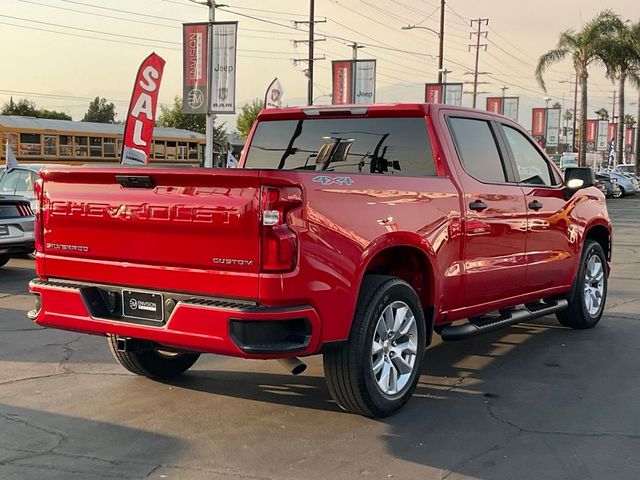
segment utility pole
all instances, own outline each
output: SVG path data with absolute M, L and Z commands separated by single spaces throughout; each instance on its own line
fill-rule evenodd
M 215 116 L 210 110 L 210 106 L 207 104 L 206 127 L 206 140 L 205 159 L 204 168 L 213 168 L 214 135 L 213 135 Z M 215 0 L 207 0 L 207 5 L 209 8 L 209 23 L 212 24 L 215 22 L 215 14 L 216 4 Z M 207 64 L 211 68 L 212 56 L 211 48 L 207 47 L 207 53 L 208 57 Z M 209 78 L 209 83 L 211 83 L 211 79 Z M 207 76 L 210 77 L 210 72 Z M 211 29 L 209 34 L 211 36 Z
M 501 88 L 502 92 L 501 103 L 501 114 L 504 115 L 504 110 L 505 96 L 506 90 L 510 89 L 509 88 L 508 86 L 502 86 Z
M 295 21 L 293 25 L 297 28 L 299 25 L 304 24 L 308 25 L 309 31 L 308 40 L 298 40 L 293 43 L 308 43 L 308 57 L 305 59 L 293 59 L 294 66 L 299 62 L 306 62 L 308 66 L 306 73 L 308 80 L 308 97 L 307 101 L 308 105 L 313 105 L 314 69 L 314 61 L 322 60 L 326 57 L 316 58 L 314 55 L 314 50 L 315 42 L 326 40 L 326 38 L 320 39 L 315 39 L 315 23 L 325 23 L 327 19 L 321 20 L 315 20 L 315 0 L 310 0 L 309 21 Z
M 358 56 L 358 50 L 362 48 L 366 48 L 366 46 L 364 45 L 358 44 L 359 43 L 355 42 L 346 45 L 352 48 L 352 56 L 353 60 L 357 60 Z
M 577 103 L 578 95 L 577 97 L 578 89 L 578 77 L 579 76 L 575 75 L 574 92 L 574 98 L 573 121 L 572 145 L 572 152 L 576 152 L 576 137 L 577 137 L 576 133 L 577 125 Z
M 443 66 L 444 58 L 443 60 L 444 48 L 445 22 L 445 14 L 446 0 L 441 0 L 440 13 L 440 20 L 439 43 L 439 62 L 438 66 L 439 70 L 438 77 L 438 83 L 443 84 L 443 76 L 442 74 L 443 70 Z
M 480 49 L 483 48 L 487 51 L 487 44 L 481 44 L 481 38 L 487 38 L 488 31 L 482 31 L 482 25 L 488 26 L 489 20 L 488 18 L 477 18 L 479 19 L 474 19 L 470 22 L 472 29 L 475 23 L 477 23 L 477 32 L 470 32 L 470 38 L 471 40 L 475 34 L 476 38 L 476 43 L 469 46 L 469 52 L 472 48 L 476 48 L 476 53 L 474 75 L 473 100 L 472 107 L 476 109 L 477 93 L 478 79 L 479 57 Z

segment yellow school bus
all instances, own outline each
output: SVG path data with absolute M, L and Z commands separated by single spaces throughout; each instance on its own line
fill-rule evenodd
M 120 161 L 124 125 L 36 118 L 23 116 L 0 116 L 0 132 L 2 163 L 6 160 L 5 144 L 8 142 L 19 163 L 75 164 L 96 163 L 112 163 Z M 205 142 L 205 135 L 181 129 L 155 127 L 150 162 L 154 164 L 180 164 L 199 166 L 203 165 Z

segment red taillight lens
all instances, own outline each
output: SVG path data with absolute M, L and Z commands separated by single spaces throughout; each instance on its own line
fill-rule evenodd
M 44 252 L 44 237 L 43 214 L 42 212 L 43 208 L 43 184 L 41 179 L 36 181 L 34 187 L 34 192 L 36 200 L 36 207 L 34 228 L 35 246 L 36 251 L 40 252 Z
M 302 192 L 300 188 L 294 187 L 278 187 L 264 186 L 261 193 L 261 219 L 262 237 L 261 260 L 261 271 L 268 272 L 284 272 L 294 270 L 297 261 L 298 239 L 296 234 L 287 223 L 287 216 L 290 211 L 302 205 Z

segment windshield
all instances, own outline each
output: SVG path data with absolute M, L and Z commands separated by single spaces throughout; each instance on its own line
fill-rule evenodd
M 256 169 L 303 170 L 357 173 L 378 173 L 409 176 L 434 176 L 436 172 L 424 118 L 354 118 L 338 119 L 325 118 L 319 119 L 264 121 L 259 123 L 250 145 L 244 168 Z

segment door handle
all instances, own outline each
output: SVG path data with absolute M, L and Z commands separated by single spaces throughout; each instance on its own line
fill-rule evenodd
M 528 207 L 532 210 L 538 211 L 539 210 L 543 208 L 543 204 L 535 199 L 528 204 Z
M 474 211 L 481 212 L 487 209 L 488 207 L 486 203 L 482 201 L 478 200 L 475 201 L 470 203 L 469 204 L 469 208 Z

